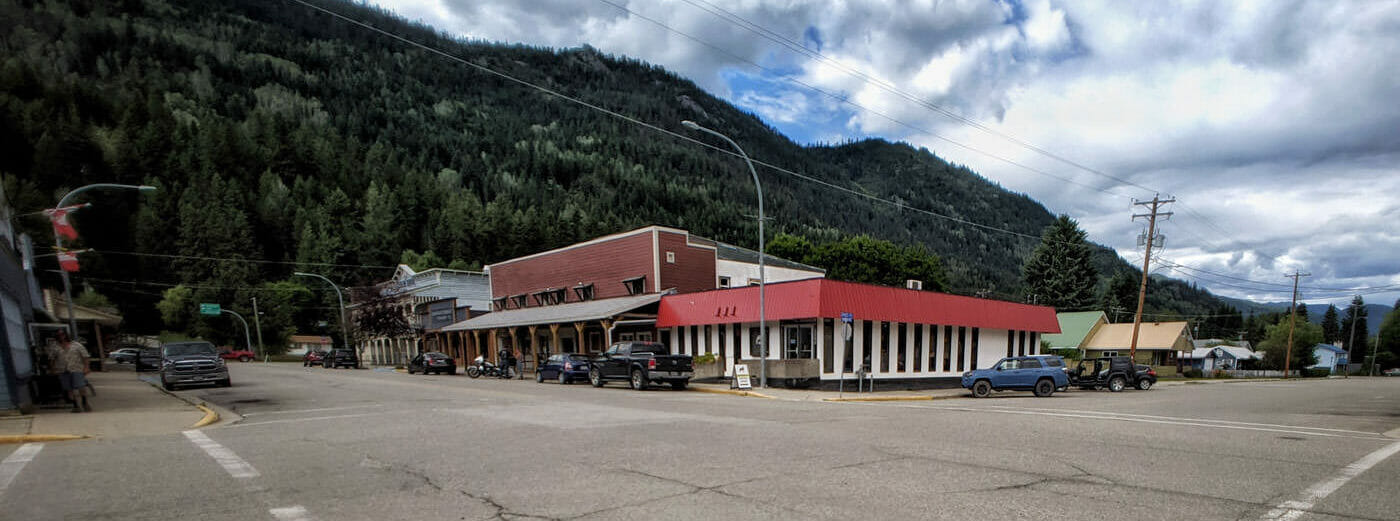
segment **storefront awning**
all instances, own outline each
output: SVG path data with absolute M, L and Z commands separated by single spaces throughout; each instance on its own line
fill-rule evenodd
M 442 328 L 442 332 L 455 331 L 476 330 L 590 321 L 610 319 L 641 307 L 657 303 L 661 300 L 662 294 L 647 294 L 511 310 L 497 311 L 450 325 Z

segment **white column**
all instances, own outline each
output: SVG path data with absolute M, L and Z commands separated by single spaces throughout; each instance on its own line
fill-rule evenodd
M 775 344 L 781 348 L 783 344 L 781 336 L 781 329 L 776 322 L 770 322 L 768 326 L 769 333 L 767 341 L 768 345 L 768 360 L 781 358 L 782 353 L 773 347 Z
M 872 341 L 870 368 L 871 372 L 877 374 L 882 374 L 880 370 L 882 355 L 880 348 L 882 340 L 882 329 L 880 323 L 878 321 L 871 323 L 872 333 L 871 337 Z
M 916 324 L 907 324 L 906 328 L 906 338 L 905 342 L 906 348 L 906 365 L 905 363 L 906 372 L 913 373 L 915 348 L 914 347 L 914 331 L 915 327 L 920 327 Z
M 825 322 L 822 318 L 818 317 L 814 331 L 814 341 L 813 352 L 817 362 L 819 375 L 825 374 L 824 357 L 825 337 L 824 332 Z

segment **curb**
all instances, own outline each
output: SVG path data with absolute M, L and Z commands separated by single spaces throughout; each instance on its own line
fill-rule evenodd
M 723 394 L 739 396 L 748 396 L 771 399 L 776 399 L 775 397 L 751 391 L 747 391 L 727 389 L 718 389 L 698 387 L 690 387 L 689 390 L 697 392 L 716 394 Z
M 920 396 L 887 396 L 869 397 L 847 398 L 823 398 L 822 401 L 831 402 L 876 402 L 899 401 L 933 401 L 965 398 L 966 396 L 959 395 L 951 396 L 942 396 L 922 395 Z
M 221 419 L 220 415 L 217 412 L 206 406 L 201 404 L 195 406 L 205 413 L 204 417 L 189 428 L 194 429 L 198 429 L 217 422 Z
M 201 428 L 220 421 L 221 415 L 215 411 L 203 402 L 197 403 L 183 396 L 175 394 L 165 389 L 157 383 L 144 379 L 140 380 L 147 383 L 159 391 L 167 395 L 180 400 L 200 410 L 206 414 L 198 421 L 190 427 L 192 429 Z
M 89 436 L 83 435 L 70 435 L 66 434 L 48 435 L 34 435 L 12 435 L 0 436 L 0 444 L 8 444 L 38 442 L 47 442 L 66 441 L 89 438 Z

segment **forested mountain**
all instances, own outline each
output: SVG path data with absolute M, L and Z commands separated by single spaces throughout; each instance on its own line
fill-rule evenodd
M 459 266 L 479 265 L 649 224 L 676 226 L 720 240 L 755 248 L 754 194 L 747 169 L 733 157 L 484 72 L 285 0 L 0 0 L 4 37 L 0 45 L 0 169 L 8 196 L 21 213 L 50 207 L 66 190 L 90 182 L 144 183 L 160 187 L 154 195 L 112 192 L 84 198 L 97 204 L 76 214 L 86 253 L 76 283 L 96 288 L 122 307 L 133 330 L 159 329 L 155 304 L 170 285 L 185 283 L 200 301 L 216 301 L 242 311 L 251 297 L 267 298 L 304 284 L 328 307 L 335 299 L 313 280 L 278 284 L 298 269 L 322 273 L 349 286 L 386 279 L 405 250 L 430 251 Z M 679 124 L 687 118 L 734 137 L 755 159 L 827 183 L 946 216 L 1026 234 L 1029 238 L 973 226 L 863 198 L 761 166 L 770 234 L 784 232 L 823 241 L 858 233 L 925 248 L 943 258 L 952 292 L 1022 300 L 1020 266 L 1054 216 L 1041 205 L 923 150 L 879 139 L 810 148 L 795 144 L 760 121 L 658 67 L 586 48 L 557 50 L 457 41 L 360 4 L 323 0 L 317 4 L 489 69 L 665 129 L 704 140 Z M 1149 312 L 1201 314 L 1218 305 L 1216 298 L 1180 281 L 1153 279 Z M 1095 262 L 1101 279 L 1137 271 L 1107 249 L 1095 246 Z M 46 244 L 51 236 L 43 218 L 30 215 L 16 223 Z M 296 316 L 300 328 L 325 311 Z

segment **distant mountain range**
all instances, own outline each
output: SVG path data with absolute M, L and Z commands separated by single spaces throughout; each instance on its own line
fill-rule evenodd
M 1223 301 L 1240 310 L 1245 315 L 1274 312 L 1287 312 L 1290 304 L 1289 302 L 1275 302 L 1261 303 L 1240 299 L 1225 297 L 1218 297 Z M 1368 303 L 1364 306 L 1367 311 L 1367 327 L 1369 335 L 1376 335 L 1383 320 L 1394 308 L 1388 305 Z M 1309 322 L 1320 324 L 1327 309 L 1326 305 L 1307 305 Z M 1345 317 L 1346 310 L 1344 306 L 1338 306 L 1339 319 Z

